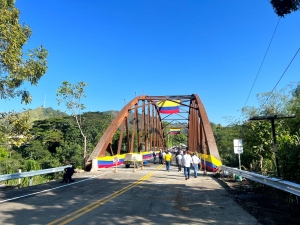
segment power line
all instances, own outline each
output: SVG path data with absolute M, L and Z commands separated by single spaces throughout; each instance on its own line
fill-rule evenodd
M 247 103 L 252 92 L 252 91 L 257 79 L 263 64 L 269 49 L 275 34 L 280 21 L 280 17 L 279 19 L 276 26 L 271 39 L 269 43 L 268 47 L 266 51 L 263 59 L 260 66 L 254 81 L 253 83 L 250 91 L 244 106 L 245 107 Z
M 268 96 L 266 100 L 262 105 L 262 107 L 264 106 L 269 99 L 271 95 L 275 89 L 282 78 L 288 69 L 289 67 L 292 63 L 295 58 L 300 50 L 300 48 L 298 48 L 298 49 L 294 56 L 283 73 L 274 87 Z

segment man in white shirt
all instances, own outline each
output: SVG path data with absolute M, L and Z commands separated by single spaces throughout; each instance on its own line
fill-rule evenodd
M 178 168 L 178 172 L 181 172 L 182 162 L 182 156 L 181 153 L 180 155 L 178 151 L 176 158 Z
M 184 151 L 184 154 L 182 158 L 182 163 L 184 167 L 184 173 L 186 181 L 188 178 L 189 180 L 190 174 L 190 168 L 192 161 L 190 154 L 189 155 L 187 151 Z
M 165 160 L 166 152 L 164 151 L 162 152 L 163 160 L 163 164 L 165 164 Z
M 200 160 L 198 156 L 197 157 L 197 153 L 193 153 L 192 158 L 191 156 L 192 160 L 192 164 L 194 172 L 194 178 L 197 178 L 198 166 L 200 162 Z

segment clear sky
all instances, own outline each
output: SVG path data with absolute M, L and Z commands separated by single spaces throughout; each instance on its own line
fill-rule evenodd
M 121 110 L 124 105 L 124 98 L 127 103 L 137 95 L 181 95 L 198 94 L 206 109 L 210 122 L 227 124 L 225 117 L 240 117 L 240 109 L 244 106 L 279 19 L 268 0 L 150 0 L 87 0 L 16 0 L 16 6 L 21 12 L 20 20 L 31 27 L 33 34 L 24 50 L 30 49 L 43 45 L 49 52 L 48 71 L 41 79 L 37 87 L 25 85 L 26 89 L 33 95 L 33 103 L 26 106 L 20 104 L 20 99 L 0 100 L 1 111 L 15 110 L 19 112 L 23 108 L 36 108 L 42 106 L 46 95 L 46 107 L 67 111 L 64 107 L 58 105 L 56 99 L 56 91 L 64 80 L 73 83 L 82 81 L 88 84 L 86 88 L 86 97 L 83 101 L 87 111 Z M 257 106 L 256 94 L 271 91 L 281 76 L 300 46 L 300 10 L 281 19 L 272 43 L 247 104 L 251 106 Z M 299 82 L 300 66 L 300 52 L 279 83 L 278 88 L 284 87 L 291 82 Z

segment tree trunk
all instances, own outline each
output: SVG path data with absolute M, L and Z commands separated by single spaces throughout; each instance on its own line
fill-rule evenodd
M 84 139 L 84 150 L 83 163 L 83 167 L 82 167 L 84 171 L 85 169 L 86 161 L 87 157 L 86 146 L 86 136 L 83 135 Z
M 263 159 L 262 155 L 258 155 L 259 157 L 259 168 L 262 173 L 263 163 Z

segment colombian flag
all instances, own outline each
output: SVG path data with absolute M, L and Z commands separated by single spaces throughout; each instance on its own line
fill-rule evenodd
M 163 101 L 159 101 L 157 104 L 159 108 L 160 113 L 167 114 L 172 114 L 179 113 L 179 108 L 180 100 L 168 101 L 170 100 L 167 100 Z
M 179 134 L 180 134 L 180 128 L 170 128 L 170 134 L 174 135 Z

